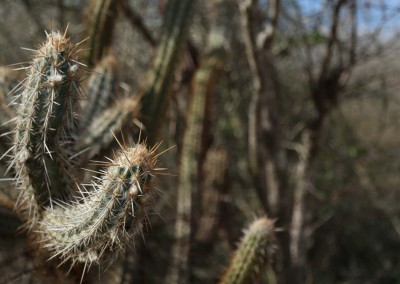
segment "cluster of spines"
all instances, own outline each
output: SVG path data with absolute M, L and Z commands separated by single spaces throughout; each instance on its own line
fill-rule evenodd
M 265 217 L 255 220 L 246 232 L 227 269 L 220 282 L 222 284 L 230 284 L 251 283 L 263 268 L 268 261 L 270 261 L 275 250 L 274 229 L 273 221 Z
M 14 137 L 13 154 L 14 158 L 12 164 L 17 172 L 17 182 L 26 206 L 29 206 L 29 220 L 34 223 L 41 212 L 41 208 L 51 204 L 52 199 L 62 197 L 68 193 L 68 186 L 64 185 L 69 177 L 68 157 L 63 148 L 63 144 L 68 142 L 68 132 L 73 124 L 74 110 L 79 94 L 79 83 L 77 53 L 77 46 L 72 44 L 65 35 L 59 32 L 51 32 L 47 37 L 47 41 L 35 52 L 33 60 L 28 69 L 28 75 L 23 83 L 23 90 L 19 98 L 20 102 L 16 122 L 16 128 Z
M 97 263 L 102 263 L 122 250 L 129 239 L 134 235 L 141 232 L 143 223 L 148 217 L 148 212 L 154 205 L 157 195 L 157 191 L 154 185 L 154 181 L 157 159 L 154 149 L 148 150 L 144 144 L 137 144 L 133 147 L 122 151 L 116 155 L 115 159 L 110 161 L 97 182 L 92 182 L 90 191 L 82 192 L 82 198 L 71 205 L 60 205 L 57 209 L 46 212 L 40 226 L 40 230 L 43 237 L 43 244 L 56 256 L 60 256 L 64 259 L 72 262 Z

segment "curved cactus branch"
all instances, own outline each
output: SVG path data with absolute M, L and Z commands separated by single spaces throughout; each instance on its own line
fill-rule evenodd
M 122 150 L 107 166 L 100 181 L 93 181 L 89 192 L 82 192 L 83 197 L 72 205 L 60 206 L 54 210 L 48 210 L 40 224 L 44 246 L 51 250 L 54 256 L 59 256 L 73 262 L 98 263 L 122 251 L 129 239 L 142 230 L 143 223 L 147 217 L 149 209 L 153 207 L 157 196 L 157 191 L 154 186 L 155 169 L 157 162 L 157 156 L 154 150 L 148 150 L 144 144 L 138 144 L 131 148 Z

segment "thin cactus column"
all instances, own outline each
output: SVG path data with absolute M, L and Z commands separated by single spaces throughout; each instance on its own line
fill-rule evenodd
M 118 78 L 117 73 L 117 61 L 115 57 L 110 54 L 102 59 L 95 67 L 88 81 L 86 92 L 86 100 L 83 100 L 81 104 L 82 112 L 80 116 L 80 123 L 78 131 L 86 131 L 90 123 L 95 120 L 97 115 L 101 113 L 119 97 L 117 91 Z
M 140 104 L 138 98 L 127 97 L 120 100 L 100 114 L 90 123 L 84 136 L 80 136 L 77 142 L 74 146 L 74 151 L 78 153 L 82 153 L 79 158 L 82 164 L 86 162 L 97 154 L 99 154 L 101 150 L 105 151 L 105 149 L 111 149 L 111 146 L 115 144 L 115 137 L 113 134 L 119 135 L 119 131 L 125 127 L 127 123 L 131 123 L 131 120 L 135 119 L 139 116 Z
M 228 156 L 228 152 L 223 147 L 215 147 L 208 150 L 203 166 L 204 170 L 204 182 L 202 183 L 201 216 L 198 222 L 195 239 L 198 242 L 205 245 L 210 245 L 214 242 L 221 216 L 220 207 L 222 199 L 224 198 L 225 190 L 227 186 L 227 181 L 229 165 Z
M 195 0 L 169 0 L 159 45 L 155 58 L 152 71 L 150 71 L 147 86 L 144 92 L 143 103 L 143 112 L 146 123 L 146 131 L 149 136 L 150 141 L 153 141 L 160 124 L 163 120 L 165 111 L 167 107 L 170 88 L 172 85 L 175 70 L 179 56 L 191 18 L 193 8 L 196 2 Z
M 11 69 L 7 67 L 0 67 L 0 153 L 7 153 L 6 152 L 10 145 L 12 133 L 15 125 L 15 121 L 16 111 L 14 106 L 15 104 L 14 99 L 16 98 L 12 95 L 12 91 L 16 88 L 18 88 L 18 83 L 20 72 Z M 0 165 L 6 165 L 6 159 L 2 158 L 2 154 L 0 156 Z M 1 170 L 0 174 L 2 174 Z
M 114 26 L 118 8 L 118 4 L 119 0 L 91 0 L 91 2 L 87 12 L 89 20 L 88 25 L 89 47 L 87 58 L 87 64 L 91 66 L 95 65 L 105 54 L 107 50 L 111 45 Z

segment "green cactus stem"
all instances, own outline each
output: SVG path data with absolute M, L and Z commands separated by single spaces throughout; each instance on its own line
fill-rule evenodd
M 82 262 L 87 264 L 104 262 L 124 250 L 126 243 L 135 235 L 141 232 L 144 221 L 148 218 L 148 212 L 154 205 L 158 193 L 154 186 L 154 182 L 157 160 L 155 149 L 148 150 L 144 144 L 136 144 L 133 148 L 123 149 L 108 163 L 101 179 L 92 183 L 91 189 L 86 192 L 82 192 L 83 197 L 74 204 L 60 206 L 53 210 L 47 210 L 41 223 L 41 232 L 43 236 L 43 245 L 51 251 L 54 256 L 58 256 L 73 263 Z
M 12 93 L 13 89 L 18 86 L 18 78 L 19 72 L 6 67 L 0 67 L 0 125 L 2 125 L 16 116 L 16 112 L 12 105 L 12 102 L 14 97 Z
M 211 148 L 208 152 L 203 166 L 204 168 L 204 181 L 202 185 L 202 193 L 201 216 L 199 220 L 195 237 L 196 241 L 202 244 L 211 244 L 214 242 L 216 234 L 218 230 L 218 226 L 220 219 L 220 215 L 221 201 L 223 201 L 225 189 L 227 185 L 227 177 L 229 164 L 228 163 L 228 154 L 226 150 L 222 148 Z
M 16 124 L 13 150 L 14 158 L 12 162 L 17 175 L 17 184 L 21 191 L 22 199 L 32 215 L 29 219 L 34 222 L 36 214 L 40 212 L 42 207 L 52 205 L 52 199 L 61 198 L 69 194 L 69 189 L 66 185 L 70 178 L 70 171 L 67 159 L 67 155 L 63 149 L 63 144 L 68 142 L 67 134 L 72 124 L 74 113 L 74 108 L 79 95 L 78 65 L 77 61 L 76 46 L 71 44 L 68 38 L 60 32 L 51 32 L 47 37 L 47 41 L 35 52 L 33 60 L 28 69 L 28 75 L 23 84 L 23 90 L 19 97 L 20 102 Z
M 271 258 L 275 250 L 274 237 L 274 228 L 273 221 L 265 217 L 255 220 L 250 226 L 242 240 L 231 261 L 229 267 L 223 276 L 220 282 L 222 284 L 239 284 L 252 283 L 258 274 L 264 269 L 266 264 Z
M 12 91 L 18 87 L 18 82 L 19 72 L 11 69 L 7 67 L 0 67 L 0 153 L 5 153 L 10 146 L 10 135 L 14 127 L 16 112 L 14 105 L 13 99 L 15 98 Z M 2 155 L 0 155 L 0 163 L 5 164 L 6 160 L 1 158 Z

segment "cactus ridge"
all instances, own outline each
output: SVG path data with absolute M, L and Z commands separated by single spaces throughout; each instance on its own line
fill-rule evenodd
M 30 205 L 35 207 L 29 209 L 30 213 L 37 214 L 41 207 L 51 205 L 54 198 L 60 198 L 71 193 L 69 186 L 71 168 L 68 163 L 68 153 L 62 149 L 63 144 L 68 142 L 68 133 L 72 123 L 76 106 L 79 96 L 79 87 L 77 55 L 76 45 L 71 44 L 68 38 L 60 32 L 52 32 L 47 35 L 47 40 L 35 53 L 32 63 L 28 69 L 28 77 L 23 83 L 23 90 L 19 97 L 20 103 L 16 125 L 13 149 L 14 159 L 10 164 L 18 171 L 16 179 L 22 194 L 22 200 L 28 201 Z
M 141 232 L 143 224 L 147 217 L 148 212 L 155 204 L 157 193 L 153 179 L 155 175 L 157 160 L 155 148 L 148 150 L 144 144 L 136 144 L 133 148 L 121 150 L 114 159 L 109 162 L 106 169 L 102 171 L 103 176 L 92 181 L 90 192 L 82 192 L 83 197 L 71 205 L 60 206 L 56 209 L 47 211 L 40 225 L 40 230 L 44 237 L 43 245 L 53 252 L 53 256 L 59 256 L 72 262 L 99 263 L 123 251 L 126 243 L 135 235 Z

